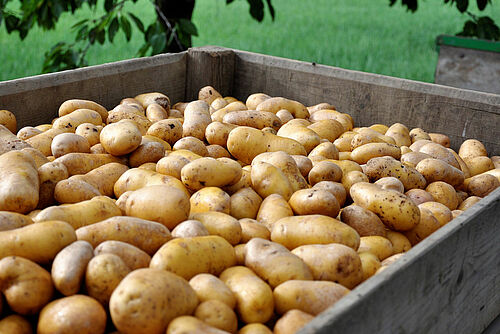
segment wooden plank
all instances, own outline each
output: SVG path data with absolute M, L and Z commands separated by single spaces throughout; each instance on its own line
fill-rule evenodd
M 435 76 L 435 83 L 460 88 L 500 94 L 500 52 L 492 52 L 442 45 L 440 48 L 438 61 Z
M 49 122 L 56 116 L 59 105 L 67 99 L 77 98 L 94 100 L 108 108 L 112 108 L 119 103 L 122 98 L 131 97 L 144 92 L 157 91 L 163 92 L 171 98 L 172 102 L 179 101 L 184 99 L 186 75 L 186 52 L 178 54 L 167 54 L 144 58 L 123 61 L 80 69 L 8 81 L 0 82 L 0 108 L 12 111 L 16 116 L 18 123 L 18 128 L 28 125 L 36 125 Z
M 206 47 L 192 48 L 188 50 L 187 70 L 186 95 L 187 101 L 197 100 L 199 89 L 208 85 L 212 86 L 224 96 L 231 95 L 233 86 L 234 66 L 234 52 L 230 49 L 212 46 L 204 46 Z
M 321 314 L 305 327 L 300 333 L 330 333 L 355 334 L 392 333 L 396 334 L 417 333 L 443 333 L 466 334 L 481 333 L 500 313 L 500 233 L 498 218 L 500 210 L 500 187 L 497 190 L 413 248 L 407 254 L 384 271 L 363 283 L 331 308 Z
M 256 92 L 264 92 L 273 96 L 282 96 L 297 100 L 307 105 L 311 105 L 322 102 L 329 102 L 336 106 L 338 110 L 353 115 L 356 125 L 363 126 L 375 123 L 391 124 L 400 122 L 410 127 L 421 127 L 430 132 L 439 132 L 449 135 L 453 146 L 456 150 L 464 139 L 473 138 L 481 140 L 491 154 L 500 154 L 500 95 L 476 92 L 436 85 L 343 69 L 240 51 L 236 51 L 233 95 L 244 100 L 249 95 Z

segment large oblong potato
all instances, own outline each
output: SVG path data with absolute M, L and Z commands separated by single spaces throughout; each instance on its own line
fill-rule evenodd
M 263 198 L 273 194 L 278 194 L 287 200 L 289 200 L 293 192 L 292 186 L 289 180 L 281 170 L 273 165 L 266 162 L 258 162 L 252 166 L 251 174 L 252 188 Z
M 372 182 L 384 177 L 388 177 L 390 176 L 395 177 L 402 182 L 406 191 L 415 188 L 424 188 L 426 184 L 426 180 L 422 174 L 417 169 L 403 164 L 392 157 L 377 157 L 369 160 L 366 165 L 365 173 Z
M 80 99 L 71 99 L 63 102 L 58 109 L 58 113 L 59 117 L 61 117 L 71 113 L 76 110 L 81 109 L 89 109 L 93 110 L 97 112 L 101 115 L 102 119 L 106 119 L 108 114 L 107 109 L 101 105 L 93 101 Z
M 222 158 L 216 159 L 208 157 L 204 157 L 193 161 L 184 166 L 181 171 L 181 179 L 188 189 L 197 191 L 204 187 L 211 187 L 209 186 L 221 187 L 235 184 L 241 177 L 242 173 L 240 164 L 233 160 L 228 158 Z
M 264 224 L 270 229 L 273 224 L 281 218 L 293 216 L 293 212 L 287 200 L 284 199 L 282 195 L 276 194 L 271 194 L 263 200 L 260 206 L 259 210 L 257 214 L 256 220 Z
M 126 120 L 122 120 L 116 123 L 109 124 L 103 128 L 100 134 L 100 142 L 107 152 L 115 156 L 121 156 L 132 152 L 140 146 L 142 139 L 142 133 L 134 121 Z
M 106 254 L 113 254 L 119 256 L 123 261 L 128 268 L 132 271 L 136 269 L 149 267 L 149 265 L 151 258 L 147 253 L 135 246 L 131 244 L 124 242 L 116 240 L 108 240 L 98 245 L 95 250 L 95 255 Z
M 296 215 L 302 215 L 319 214 L 335 218 L 338 215 L 340 208 L 339 204 L 335 196 L 326 190 L 314 188 L 302 189 L 294 192 L 289 201 L 290 206 Z
M 366 163 L 371 159 L 377 157 L 390 156 L 396 159 L 401 159 L 401 149 L 396 145 L 385 143 L 368 143 L 352 150 L 351 154 L 352 160 L 360 164 Z
M 341 221 L 345 223 L 355 229 L 361 237 L 365 236 L 374 235 L 386 236 L 385 226 L 377 215 L 370 211 L 358 205 L 352 204 L 342 209 L 340 216 Z

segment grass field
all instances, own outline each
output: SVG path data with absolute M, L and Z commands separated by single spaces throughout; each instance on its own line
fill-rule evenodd
M 387 0 L 317 0 L 311 1 L 289 0 L 273 0 L 277 14 L 274 23 L 267 12 L 263 23 L 258 23 L 249 18 L 247 1 L 240 0 L 225 6 L 225 0 L 197 0 L 193 19 L 198 28 L 199 34 L 193 41 L 195 46 L 208 45 L 217 45 L 352 69 L 429 82 L 433 82 L 437 55 L 434 42 L 436 36 L 443 33 L 453 34 L 460 30 L 467 17 L 448 5 L 443 5 L 441 0 L 421 1 L 419 10 L 412 15 L 399 5 L 389 8 Z M 91 10 L 83 9 L 75 18 L 65 14 L 60 21 L 57 31 L 32 30 L 23 43 L 16 34 L 8 35 L 3 24 L 0 30 L 0 81 L 37 74 L 41 71 L 44 52 L 57 42 L 63 40 L 71 42 L 74 36 L 69 27 L 80 18 L 88 14 Z M 133 39 L 129 44 L 120 32 L 113 44 L 97 45 L 89 53 L 89 64 L 97 64 L 134 57 L 135 53 L 142 44 L 142 36 L 134 30 Z M 146 22 L 154 20 L 154 13 L 147 0 L 141 0 L 127 7 Z M 489 15 L 500 23 L 500 10 L 489 8 L 483 15 Z M 471 11 L 478 12 L 474 5 Z

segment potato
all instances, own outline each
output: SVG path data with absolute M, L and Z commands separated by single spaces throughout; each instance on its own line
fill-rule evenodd
M 295 140 L 303 145 L 307 153 L 311 152 L 315 147 L 319 145 L 321 141 L 321 138 L 316 132 L 306 127 L 311 124 L 308 122 L 304 123 L 302 119 L 296 119 L 288 122 L 279 128 L 277 135 L 281 137 L 289 138 Z
M 351 154 L 352 160 L 360 164 L 366 163 L 371 159 L 377 157 L 391 156 L 396 159 L 400 159 L 401 155 L 401 151 L 399 147 L 395 145 L 386 143 L 368 143 L 352 150 Z
M 313 167 L 312 161 L 307 157 L 299 155 L 291 155 L 294 160 L 299 170 L 301 175 L 305 178 L 307 178 L 310 171 Z
M 16 136 L 20 139 L 22 140 L 26 140 L 32 137 L 41 133 L 42 133 L 42 131 L 36 128 L 29 126 L 27 126 L 22 128 L 17 132 Z
M 377 215 L 372 212 L 357 205 L 353 204 L 342 209 L 340 216 L 341 221 L 356 230 L 360 237 L 375 235 L 386 237 L 386 233 L 385 226 Z
M 112 293 L 121 281 L 131 270 L 119 256 L 111 253 L 105 253 L 97 255 L 90 260 L 87 266 L 85 276 L 85 284 L 88 295 L 100 302 L 103 306 L 107 306 Z
M 321 120 L 314 123 L 308 126 L 307 127 L 317 133 L 322 139 L 326 139 L 330 142 L 334 141 L 344 132 L 344 128 L 341 123 L 334 119 L 324 119 L 326 120 Z
M 190 201 L 191 210 L 190 211 L 191 214 L 203 212 L 215 211 L 230 214 L 230 196 L 225 192 L 221 189 L 217 187 L 206 187 L 199 190 L 191 196 Z
M 206 127 L 212 122 L 212 119 L 209 110 L 209 105 L 206 101 L 197 100 L 189 103 L 184 111 L 183 133 L 183 137 L 191 136 L 196 138 L 200 140 L 204 140 Z
M 181 316 L 174 319 L 169 325 L 166 332 L 168 334 L 181 334 L 185 333 L 198 334 L 205 334 L 203 333 L 212 334 L 228 334 L 229 332 L 221 330 L 206 323 L 193 316 Z
M 28 148 L 31 147 L 27 140 L 25 141 L 17 137 L 10 131 L 4 126 L 0 124 L 0 155 L 7 152 L 14 150 L 20 150 L 24 148 Z
M 265 225 L 270 229 L 273 224 L 280 219 L 286 217 L 293 216 L 293 212 L 287 201 L 281 195 L 277 194 L 271 194 L 263 200 L 257 214 L 256 220 L 257 220 Z
M 234 309 L 236 302 L 236 298 L 232 291 L 217 277 L 211 274 L 203 273 L 196 275 L 190 279 L 189 283 L 196 293 L 198 298 L 200 302 L 203 302 L 211 300 L 217 300 L 221 302 L 226 304 L 230 309 Z
M 395 141 L 397 146 L 409 146 L 412 144 L 408 128 L 404 125 L 400 123 L 395 123 L 389 127 L 385 133 L 386 136 L 392 137 Z
M 156 103 L 151 103 L 146 107 L 146 111 L 145 111 L 147 119 L 153 123 L 163 120 L 168 118 L 168 111 L 160 105 Z
M 55 162 L 59 162 L 65 165 L 67 169 L 69 175 L 85 174 L 96 168 L 112 162 L 116 162 L 124 164 L 124 160 L 121 158 L 115 157 L 109 154 L 101 154 L 79 153 L 70 153 L 56 159 Z
M 211 118 L 213 122 L 223 122 L 223 118 L 224 118 L 226 114 L 234 112 L 239 111 L 247 110 L 247 108 L 243 103 L 239 101 L 235 101 L 220 109 L 216 111 L 215 111 L 211 114 Z
M 259 129 L 270 127 L 277 131 L 282 125 L 281 121 L 275 114 L 268 112 L 264 111 L 244 110 L 239 111 L 235 111 L 228 113 L 223 117 L 222 122 L 224 123 L 233 124 L 241 126 L 247 126 Z
M 278 168 L 273 165 L 266 162 L 259 162 L 252 166 L 251 174 L 252 188 L 263 198 L 273 194 L 278 194 L 287 200 L 289 200 L 293 192 L 292 186 L 286 175 Z
M 297 216 L 281 218 L 272 225 L 271 234 L 271 240 L 281 244 L 289 249 L 293 249 L 299 246 L 311 244 L 319 244 L 340 243 L 348 246 L 356 250 L 359 245 L 359 235 L 353 228 L 333 218 L 320 215 L 307 215 L 305 216 Z
M 151 92 L 147 93 L 140 94 L 134 97 L 134 99 L 140 103 L 145 110 L 149 105 L 154 103 L 158 104 L 162 107 L 168 112 L 170 108 L 170 101 L 169 97 L 164 94 L 157 92 Z
M 77 203 L 60 206 L 55 206 L 49 207 L 41 211 L 34 219 L 35 223 L 52 220 L 61 220 L 67 222 L 75 229 L 101 221 L 107 218 L 121 215 L 121 210 L 116 205 L 114 201 L 110 198 L 105 196 L 98 196 L 88 200 Z
M 90 123 L 96 125 L 101 125 L 103 122 L 101 115 L 97 112 L 93 110 L 84 108 L 82 109 L 78 109 L 70 113 L 60 117 L 53 122 L 52 129 L 68 129 L 72 132 L 75 132 L 76 128 L 81 124 L 86 123 Z
M 294 192 L 289 201 L 290 206 L 296 215 L 302 215 L 319 214 L 336 218 L 339 212 L 340 207 L 336 197 L 326 190 L 310 188 L 312 189 L 304 189 Z
M 461 203 L 460 204 L 458 207 L 458 209 L 464 211 L 466 210 L 482 199 L 481 197 L 475 196 L 470 196 Z
M 494 169 L 495 167 L 492 161 L 489 157 L 483 156 L 478 156 L 476 157 L 466 158 L 465 162 L 469 169 L 470 175 L 471 176 L 473 176 L 486 172 L 486 171 Z
M 224 238 L 217 236 L 201 236 L 203 237 L 182 238 L 178 238 L 171 240 L 163 245 L 155 254 L 152 258 L 150 264 L 150 268 L 166 270 L 174 273 L 188 280 L 200 273 L 208 273 L 218 275 L 227 268 L 237 264 L 233 247 Z
M 209 235 L 209 232 L 201 222 L 197 220 L 186 220 L 175 227 L 172 231 L 172 237 L 177 238 L 185 238 L 190 237 L 205 236 Z
M 251 163 L 254 157 L 263 152 L 268 152 L 283 151 L 291 155 L 306 155 L 306 151 L 300 143 L 292 139 L 277 136 L 269 133 L 265 133 L 259 130 L 253 128 L 241 126 L 241 127 L 236 128 L 229 133 L 227 144 L 228 151 L 236 158 L 247 164 Z
M 95 252 L 96 256 L 102 254 L 113 254 L 119 257 L 130 270 L 132 271 L 136 269 L 149 267 L 149 265 L 151 258 L 147 253 L 137 247 L 125 242 L 113 240 L 109 240 L 100 244 L 96 247 Z M 116 263 L 116 261 L 112 261 L 110 262 Z M 118 266 L 121 267 L 121 264 Z
M 116 123 L 122 121 L 133 122 L 137 127 L 142 135 L 146 135 L 148 130 L 152 123 L 145 117 L 144 112 L 133 107 L 129 105 L 119 105 L 110 112 L 106 122 L 108 125 Z
M 215 99 L 210 103 L 210 112 L 215 111 L 224 107 L 228 105 L 229 103 L 225 98 L 219 97 Z M 233 100 L 237 101 L 236 99 Z
M 324 181 L 329 181 L 338 182 L 342 179 L 343 173 L 341 168 L 336 164 L 331 161 L 324 160 L 317 163 L 314 166 L 310 171 L 308 175 L 309 184 L 313 186 L 317 183 Z
M 350 194 L 355 204 L 369 210 L 378 215 L 381 220 L 385 225 L 394 230 L 401 231 L 410 230 L 418 224 L 419 218 L 419 211 L 417 206 L 407 197 L 403 194 L 390 190 L 382 190 L 377 185 L 361 182 L 353 185 L 350 190 Z
M 454 210 L 452 211 L 452 215 L 453 219 L 454 219 L 463 213 L 464 211 L 456 209 L 457 210 Z
M 403 165 L 415 168 L 418 163 L 423 160 L 429 158 L 433 158 L 429 155 L 421 152 L 410 152 L 402 155 L 400 160 L 403 164 Z
M 219 145 L 215 144 L 216 145 L 210 145 L 206 146 L 206 148 L 208 152 L 208 156 L 214 158 L 231 158 L 231 156 L 229 152 L 223 147 Z
M 75 152 L 84 153 L 90 153 L 90 144 L 86 138 L 74 133 L 62 133 L 55 136 L 51 144 L 51 152 L 54 157 L 57 158 L 66 154 Z
M 66 167 L 63 163 L 56 161 L 53 162 L 49 162 L 45 164 L 38 168 L 38 174 L 40 185 L 39 195 L 38 208 L 45 208 L 51 205 L 55 205 L 55 199 L 54 194 L 56 185 L 61 181 L 66 179 L 70 176 Z
M 200 89 L 198 95 L 198 99 L 204 101 L 209 105 L 215 100 L 219 98 L 222 98 L 222 96 L 214 87 L 210 86 L 205 86 Z
M 399 232 L 391 231 L 387 231 L 387 236 L 386 234 L 387 239 L 389 239 L 392 244 L 393 248 L 393 254 L 396 254 L 405 252 L 409 250 L 412 246 L 410 242 L 405 235 Z
M 390 240 L 384 237 L 380 236 L 368 236 L 360 238 L 360 244 L 357 252 L 370 252 L 376 255 L 379 259 L 381 261 L 390 256 L 394 254 L 393 246 Z
M 473 139 L 466 139 L 461 145 L 459 149 L 458 155 L 464 160 L 470 158 L 481 156 L 487 156 L 487 152 L 484 146 L 479 140 Z
M 157 163 L 156 168 L 156 172 L 167 175 L 172 176 L 181 181 L 181 171 L 184 166 L 190 163 L 190 160 L 183 156 L 170 154 L 165 157 L 160 159 Z
M 276 323 L 274 327 L 274 333 L 279 334 L 293 334 L 297 332 L 314 318 L 314 316 L 302 311 L 294 309 L 286 312 Z
M 21 213 L 26 213 L 36 208 L 39 198 L 39 181 L 35 161 L 26 153 L 18 151 L 11 151 L 0 155 L 0 210 L 11 211 Z
M 441 145 L 447 148 L 451 147 L 450 146 L 450 138 L 446 135 L 438 133 L 429 133 L 428 135 L 432 141 Z
M 94 247 L 108 240 L 116 240 L 128 243 L 139 248 L 151 256 L 164 244 L 171 239 L 170 231 L 163 225 L 159 223 L 133 217 L 121 216 L 115 216 L 78 229 L 76 233 L 78 240 L 83 240 L 87 241 Z
M 34 223 L 31 217 L 13 212 L 7 211 L 0 211 L 0 232 L 5 231 L 12 230 L 23 227 Z
M 272 317 L 274 309 L 274 302 L 273 293 L 270 287 L 251 270 L 242 266 L 237 266 L 226 269 L 220 276 L 221 281 L 225 283 L 234 294 L 237 302 L 236 309 L 241 320 L 246 323 L 265 323 Z
M 76 175 L 64 180 L 59 181 L 54 188 L 54 198 L 60 203 L 77 203 L 82 201 L 89 200 L 97 196 L 113 196 L 115 183 L 120 177 L 124 173 L 128 170 L 127 166 L 117 163 L 109 163 L 92 170 L 84 175 Z M 57 164 L 54 162 L 50 164 Z
M 146 163 L 155 163 L 165 156 L 165 148 L 161 143 L 157 142 L 145 142 L 140 145 L 130 154 L 129 159 L 129 163 L 130 167 L 138 167 Z
M 402 253 L 397 253 L 399 254 L 395 254 L 387 258 L 383 261 L 381 262 L 381 266 L 384 267 L 386 267 L 394 263 L 395 262 L 405 254 Z
M 437 219 L 440 224 L 441 227 L 448 223 L 448 222 L 452 220 L 452 217 L 451 210 L 443 204 L 437 202 L 431 201 L 418 205 L 418 206 L 421 212 L 423 208 L 430 210 L 432 214 Z
M 408 197 L 417 205 L 421 204 L 422 203 L 430 201 L 434 201 L 434 199 L 432 195 L 426 191 L 422 189 L 410 189 L 404 194 Z
M 381 266 L 381 263 L 378 257 L 374 254 L 370 252 L 360 252 L 358 253 L 362 264 L 363 280 L 364 281 L 374 275 Z
M 427 186 L 425 190 L 433 197 L 434 201 L 441 203 L 447 206 L 451 210 L 455 210 L 458 206 L 458 198 L 455 190 L 450 184 L 440 181 L 435 182 L 431 183 Z
M 191 136 L 187 136 L 187 137 L 182 138 L 176 142 L 173 146 L 173 150 L 188 150 L 203 157 L 208 156 L 208 151 L 204 143 L 204 142 L 197 138 Z
M 272 97 L 265 100 L 258 104 L 256 108 L 257 111 L 264 111 L 271 112 L 275 114 L 280 110 L 285 109 L 289 111 L 295 118 L 301 118 L 305 119 L 309 117 L 309 113 L 306 107 L 299 102 L 281 97 Z
M 342 177 L 341 182 L 345 189 L 347 194 L 349 194 L 351 187 L 355 184 L 361 182 L 369 182 L 369 180 L 367 176 L 362 172 L 358 171 L 351 171 L 342 175 L 344 176 Z
M 256 109 L 259 104 L 270 98 L 272 98 L 268 95 L 263 93 L 255 93 L 248 96 L 246 103 L 245 103 L 248 108 L 248 109 L 252 110 Z
M 90 153 L 95 155 L 96 154 L 106 154 L 108 155 L 106 151 L 100 143 L 93 145 L 90 149 Z
M 374 183 L 379 186 L 384 190 L 392 190 L 397 191 L 401 193 L 404 193 L 404 186 L 400 180 L 394 177 L 384 177 L 379 179 Z
M 195 292 L 184 279 L 172 273 L 162 270 L 145 268 L 136 270 L 125 277 L 114 291 L 110 300 L 110 311 L 113 322 L 120 333 L 146 333 L 150 334 L 159 333 L 164 333 L 169 322 L 180 315 L 190 314 L 194 311 L 198 303 Z
M 323 142 L 316 146 L 315 147 L 315 148 L 310 151 L 308 156 L 311 160 L 312 159 L 316 157 L 325 157 L 323 158 L 337 160 L 339 159 L 339 151 L 335 145 L 329 142 Z
M 315 112 L 309 117 L 309 121 L 314 123 L 320 121 L 329 119 L 333 119 L 339 122 L 343 127 L 344 131 L 351 131 L 354 125 L 352 117 L 349 114 L 341 113 L 335 110 L 320 110 Z
M 413 246 L 421 241 L 441 227 L 440 223 L 430 210 L 419 206 L 421 214 L 419 224 L 412 229 L 405 232 L 405 235 L 412 245 Z
M 32 326 L 28 320 L 17 314 L 12 314 L 14 315 L 7 316 L 0 321 L 0 332 L 6 334 L 33 334 Z
M 420 148 L 419 152 L 427 154 L 431 156 L 432 158 L 441 160 L 458 169 L 461 168 L 457 160 L 451 152 L 443 146 L 439 144 L 431 142 L 433 143 L 428 143 L 424 145 Z
M 284 109 L 280 109 L 276 114 L 276 115 L 280 120 L 282 124 L 285 124 L 291 120 L 295 118 L 293 116 L 288 110 Z
M 8 130 L 14 134 L 16 133 L 17 129 L 17 123 L 15 115 L 11 112 L 7 110 L 0 110 L 0 125 L 1 125 L 5 126 Z
M 52 264 L 51 272 L 52 280 L 56 289 L 64 295 L 68 296 L 77 294 L 81 287 L 84 277 L 87 265 L 94 255 L 93 247 L 86 241 L 79 240 L 72 243 L 61 250 L 56 256 Z
M 408 133 L 410 134 L 411 142 L 413 143 L 419 140 L 423 139 L 427 140 L 431 140 L 431 138 L 429 134 L 427 132 L 420 128 L 414 128 Z
M 231 245 L 235 245 L 240 242 L 242 233 L 242 229 L 237 219 L 227 214 L 220 212 L 212 211 L 207 212 L 193 213 L 190 215 L 190 219 L 194 219 L 200 221 L 206 229 L 210 235 L 217 235 L 223 238 L 228 241 Z
M 343 206 L 346 200 L 347 195 L 346 191 L 344 187 L 341 183 L 329 181 L 323 181 L 316 183 L 313 187 L 313 188 L 318 189 L 322 189 L 328 191 L 333 194 L 336 198 L 338 202 L 340 207 L 344 207 Z
M 473 196 L 484 197 L 486 196 L 500 186 L 500 182 L 498 178 L 490 174 L 481 174 L 472 177 L 464 181 L 464 185 L 469 195 Z
M 188 189 L 199 190 L 204 187 L 222 187 L 228 185 L 232 185 L 239 181 L 242 174 L 240 165 L 236 162 L 228 158 L 222 158 L 218 159 L 210 158 L 201 158 L 193 161 L 184 166 L 181 171 L 181 179 Z
M 248 324 L 241 328 L 238 332 L 238 334 L 272 334 L 273 332 L 266 326 L 260 323 L 250 323 L 252 324 Z
M 307 265 L 298 256 L 293 254 L 285 247 L 277 243 L 260 238 L 253 238 L 245 245 L 245 266 L 253 270 L 258 276 L 264 280 L 273 288 L 286 281 L 291 279 L 312 280 L 313 276 Z
M 200 303 L 195 311 L 194 316 L 210 326 L 220 329 L 224 331 L 232 333 L 236 333 L 238 326 L 238 321 L 236 315 L 232 309 L 224 303 L 218 300 L 209 300 Z
M 100 133 L 102 130 L 102 126 L 95 125 L 91 123 L 81 123 L 76 129 L 74 134 L 79 135 L 87 139 L 88 142 L 90 146 L 94 146 L 100 142 Z
M 366 165 L 366 169 L 365 173 L 372 182 L 384 177 L 388 177 L 390 176 L 395 177 L 403 183 L 405 190 L 416 188 L 424 188 L 426 184 L 426 179 L 422 176 L 420 171 L 409 166 L 406 166 L 392 157 L 378 157 L 369 160 Z
M 207 125 L 205 132 L 205 137 L 209 144 L 216 144 L 226 148 L 229 132 L 238 126 L 231 124 L 227 124 L 215 121 Z
M 0 259 L 9 256 L 19 256 L 41 264 L 46 264 L 53 260 L 57 253 L 66 246 L 76 240 L 75 230 L 69 224 L 63 221 L 48 221 L 29 225 L 12 230 L 4 231 L 0 232 Z
M 273 293 L 276 306 L 276 313 L 283 314 L 290 310 L 297 309 L 315 316 L 334 304 L 341 298 L 347 294 L 350 290 L 337 283 L 325 281 L 313 281 L 291 280 L 283 283 L 274 289 Z
M 230 214 L 237 219 L 246 218 L 256 218 L 257 214 L 262 202 L 262 199 L 252 188 L 248 187 L 240 189 L 233 194 L 230 199 L 231 202 L 230 207 Z
M 59 117 L 61 117 L 71 113 L 79 109 L 88 109 L 93 110 L 99 113 L 102 119 L 106 119 L 108 114 L 106 108 L 99 104 L 93 101 L 88 100 L 76 99 L 70 99 L 72 100 L 67 100 L 60 105 L 58 112 Z
M 161 139 L 171 145 L 174 145 L 178 140 L 182 138 L 183 130 L 183 126 L 181 122 L 177 119 L 168 119 L 162 120 L 156 122 L 149 127 L 147 131 L 147 135 L 150 135 Z
M 0 290 L 3 294 L 11 310 L 22 315 L 26 315 L 37 314 L 51 299 L 53 295 L 53 288 L 51 276 L 46 270 L 37 264 L 29 260 L 19 256 L 10 256 L 4 257 L 0 261 Z
M 142 140 L 142 134 L 135 122 L 128 120 L 122 120 L 118 122 L 110 124 L 103 128 L 100 134 L 100 142 L 106 151 L 114 156 L 118 156 L 130 153 L 139 147 Z
M 260 238 L 270 240 L 270 232 L 268 228 L 264 224 L 257 221 L 257 220 L 246 218 L 244 218 L 239 220 L 240 225 L 242 230 L 242 236 L 240 242 L 245 244 L 253 238 Z

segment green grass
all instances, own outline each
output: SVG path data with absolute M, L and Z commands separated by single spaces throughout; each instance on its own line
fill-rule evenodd
M 412 15 L 399 5 L 390 8 L 387 0 L 318 0 L 312 1 L 290 0 L 273 0 L 277 14 L 274 23 L 267 12 L 263 23 L 258 23 L 249 18 L 247 1 L 239 0 L 227 6 L 224 0 L 197 0 L 193 18 L 200 35 L 193 40 L 194 46 L 217 45 L 346 68 L 429 82 L 433 82 L 437 55 L 435 48 L 435 37 L 442 33 L 453 34 L 460 30 L 467 17 L 448 5 L 443 5 L 441 0 L 421 1 L 419 10 Z M 87 9 L 78 13 L 78 19 L 67 15 L 63 16 L 56 31 L 33 30 L 22 43 L 16 35 L 8 35 L 3 24 L 0 30 L 0 81 L 38 74 L 43 63 L 43 53 L 60 40 L 72 41 L 73 35 L 69 29 L 70 25 L 91 11 Z M 126 43 L 124 36 L 120 33 L 113 44 L 97 45 L 89 52 L 89 64 L 97 64 L 134 57 L 143 40 L 141 35 L 134 31 L 131 43 Z M 154 19 L 154 14 L 147 0 L 139 0 L 137 4 L 128 7 L 147 23 Z M 500 23 L 500 11 L 490 6 L 482 15 L 489 15 Z M 472 12 L 479 12 L 473 6 Z

